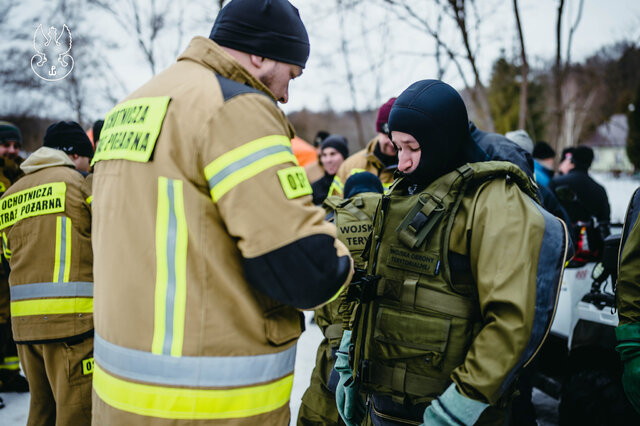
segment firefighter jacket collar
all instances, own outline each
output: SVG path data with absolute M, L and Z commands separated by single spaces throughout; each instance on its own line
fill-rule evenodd
M 69 166 L 75 169 L 75 165 L 63 151 L 47 147 L 41 147 L 27 158 L 20 166 L 25 174 L 30 174 L 45 168 L 57 166 Z
M 178 57 L 178 61 L 185 60 L 190 60 L 209 68 L 216 73 L 222 76 L 254 88 L 263 92 L 269 96 L 275 103 L 277 100 L 271 91 L 248 71 L 230 55 L 221 48 L 218 44 L 211 40 L 200 36 L 195 36 L 191 41 L 186 50 Z

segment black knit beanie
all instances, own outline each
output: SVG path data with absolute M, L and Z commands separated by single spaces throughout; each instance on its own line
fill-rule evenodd
M 369 172 L 360 172 L 352 175 L 346 180 L 343 193 L 345 199 L 361 193 L 369 192 L 376 193 L 384 193 L 383 186 L 379 178 L 375 175 Z
M 534 159 L 543 159 L 554 158 L 556 153 L 551 146 L 547 143 L 543 141 L 538 141 L 534 146 L 532 155 Z
M 309 40 L 305 27 L 300 18 L 298 10 L 286 0 L 232 0 L 219 12 L 209 37 L 219 45 L 282 62 L 300 66 L 304 68 L 309 55 L 310 47 Z
M 60 121 L 48 127 L 45 134 L 43 146 L 61 150 L 67 154 L 74 154 L 91 158 L 93 157 L 93 148 L 90 140 L 85 132 L 78 123 L 71 121 Z
M 21 145 L 21 133 L 18 127 L 11 123 L 6 121 L 0 121 L 0 143 L 6 140 L 12 140 L 16 141 L 19 146 Z
M 330 135 L 324 139 L 321 145 L 321 152 L 326 148 L 333 148 L 337 150 L 343 157 L 345 159 L 348 157 L 349 153 L 348 147 L 348 143 L 346 138 L 342 136 L 337 134 L 332 134 L 334 135 Z
M 398 131 L 409 134 L 415 138 L 420 145 L 421 153 L 419 164 L 414 171 L 405 176 L 412 182 L 421 185 L 427 185 L 444 174 L 452 171 L 464 163 L 462 152 L 464 147 L 470 143 L 468 117 L 464 102 L 456 90 L 444 82 L 437 80 L 422 80 L 411 85 L 399 96 L 393 105 L 389 118 L 389 127 L 391 132 Z

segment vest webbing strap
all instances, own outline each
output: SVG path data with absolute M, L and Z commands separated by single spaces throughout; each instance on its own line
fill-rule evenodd
M 477 317 L 477 308 L 476 303 L 471 299 L 445 294 L 419 286 L 416 287 L 415 306 L 425 308 L 439 312 L 466 319 L 472 319 Z
M 332 324 L 325 329 L 324 334 L 325 337 L 330 340 L 335 339 L 341 338 L 342 335 L 344 330 L 342 325 L 343 324 L 340 323 L 336 324 Z
M 369 221 L 372 219 L 371 218 L 367 216 L 367 214 L 349 202 L 350 203 L 345 203 L 344 205 L 340 206 L 342 208 L 347 212 L 357 218 L 358 220 L 363 221 Z
M 438 379 L 422 375 L 419 375 L 407 372 L 401 367 L 405 364 L 400 363 L 396 368 L 386 366 L 375 363 L 371 366 L 370 373 L 372 382 L 392 389 L 395 391 L 412 395 L 423 396 L 425 393 L 437 388 L 445 389 L 449 383 L 449 379 Z

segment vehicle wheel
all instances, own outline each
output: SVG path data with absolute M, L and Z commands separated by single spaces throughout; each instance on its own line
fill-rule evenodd
M 563 386 L 559 411 L 559 426 L 582 425 L 580 426 L 607 426 L 640 424 L 640 418 L 628 401 L 624 393 L 620 379 L 613 372 L 602 369 L 589 369 L 576 372 L 569 376 Z

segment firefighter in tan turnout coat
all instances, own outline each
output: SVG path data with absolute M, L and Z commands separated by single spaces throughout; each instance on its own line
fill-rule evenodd
M 196 37 L 172 66 L 149 81 L 107 114 L 95 158 L 93 213 L 96 292 L 96 320 L 93 425 L 160 424 L 287 425 L 297 339 L 304 328 L 300 309 L 311 309 L 336 298 L 353 274 L 347 248 L 335 238 L 335 228 L 323 221 L 324 212 L 311 204 L 311 186 L 291 151 L 292 128 L 275 101 L 287 102 L 289 81 L 300 74 L 309 54 L 308 36 L 295 8 L 285 0 L 233 0 L 220 11 L 209 39 Z
M 7 190 L 0 200 L 0 226 L 3 254 L 9 266 L 10 305 L 13 334 L 18 346 L 18 354 L 28 381 L 31 395 L 28 425 L 89 425 L 91 418 L 91 381 L 93 366 L 93 290 L 91 234 L 91 211 L 87 200 L 90 195 L 90 188 L 82 171 L 88 171 L 89 158 L 94 154 L 91 142 L 78 124 L 71 122 L 60 122 L 49 127 L 45 136 L 44 145 L 20 165 L 25 175 Z

